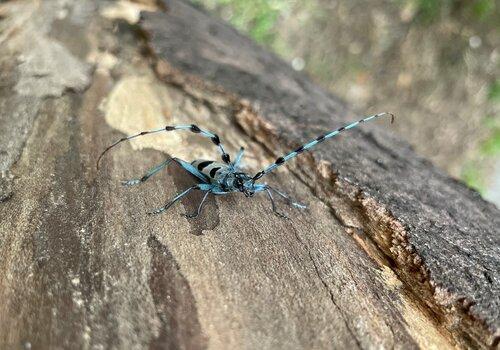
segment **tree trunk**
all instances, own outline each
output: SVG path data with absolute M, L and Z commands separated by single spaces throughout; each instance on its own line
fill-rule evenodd
M 68 348 L 273 349 L 320 348 L 496 348 L 500 338 L 500 211 L 465 186 L 442 173 L 390 132 L 390 123 L 367 124 L 298 157 L 263 179 L 309 205 L 306 211 L 288 208 L 284 202 L 278 205 L 292 220 L 276 218 L 265 195 L 247 198 L 239 194 L 211 197 L 199 218 L 187 219 L 180 214 L 195 211 L 202 195 L 195 192 L 161 215 L 149 216 L 144 213 L 161 205 L 195 181 L 174 165 L 137 187 L 121 187 L 120 180 L 141 177 L 146 171 L 172 155 L 187 160 L 216 158 L 218 152 L 210 141 L 188 133 L 146 136 L 116 147 L 103 158 L 99 171 L 94 165 L 103 149 L 125 135 L 173 124 L 196 124 L 217 133 L 232 155 L 243 145 L 246 149 L 244 161 L 250 173 L 257 172 L 288 150 L 358 117 L 346 105 L 274 56 L 226 25 L 181 0 L 157 2 L 35 1 L 10 1 L 0 5 L 0 171 L 0 348 Z M 404 124 L 404 115 L 395 121 Z

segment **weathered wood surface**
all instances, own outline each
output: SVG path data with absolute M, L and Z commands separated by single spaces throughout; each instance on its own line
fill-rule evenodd
M 356 115 L 339 101 L 230 28 L 182 2 L 104 3 L 86 1 L 17 1 L 0 4 L 0 171 L 0 348 L 205 348 L 220 349 L 249 348 L 410 348 L 497 347 L 499 338 L 500 269 L 500 212 L 466 187 L 442 174 L 384 128 L 371 125 L 322 146 L 313 154 L 307 154 L 267 179 L 311 206 L 306 213 L 284 208 L 293 219 L 286 222 L 274 216 L 264 195 L 248 200 L 241 195 L 211 198 L 201 218 L 190 221 L 179 215 L 194 210 L 201 197 L 196 193 L 160 217 L 145 216 L 146 210 L 157 207 L 193 182 L 175 165 L 138 188 L 122 188 L 119 180 L 136 177 L 171 154 L 188 160 L 218 155 L 211 143 L 186 134 L 151 137 L 120 147 L 106 157 L 98 173 L 93 164 L 106 145 L 125 134 L 166 124 L 192 122 L 216 131 L 233 153 L 242 145 L 247 148 L 246 163 L 252 172 L 274 160 L 282 152 Z M 136 24 L 139 8 L 152 10 Z

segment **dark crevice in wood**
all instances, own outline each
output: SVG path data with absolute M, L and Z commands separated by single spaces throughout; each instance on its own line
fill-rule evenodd
M 152 339 L 149 345 L 149 349 L 153 350 L 160 349 L 207 349 L 207 342 L 202 332 L 197 316 L 196 302 L 193 296 L 188 282 L 182 274 L 178 265 L 167 247 L 162 244 L 155 236 L 149 236 L 147 243 L 151 253 L 151 268 L 149 280 L 149 285 L 155 305 L 157 315 L 161 323 L 159 334 L 156 338 Z

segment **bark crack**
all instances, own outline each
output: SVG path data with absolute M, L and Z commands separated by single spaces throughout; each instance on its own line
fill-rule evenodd
M 363 349 L 363 347 L 359 341 L 355 333 L 352 329 L 342 309 L 335 300 L 335 297 L 332 291 L 329 287 L 327 283 L 322 276 L 316 263 L 308 246 L 299 236 L 296 229 L 293 226 L 292 230 L 297 241 L 303 246 L 307 253 L 313 265 L 316 274 L 327 292 L 332 303 L 338 311 L 347 329 L 352 336 L 352 337 L 359 349 Z

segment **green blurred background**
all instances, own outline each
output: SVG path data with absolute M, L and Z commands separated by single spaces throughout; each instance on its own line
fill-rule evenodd
M 480 192 L 484 197 L 500 206 L 500 0 L 337 0 L 194 0 L 194 3 L 214 13 L 285 59 L 297 70 L 304 70 L 316 81 L 347 101 L 362 115 L 385 110 L 395 113 L 399 117 L 394 129 L 421 154 L 429 158 L 438 166 Z

